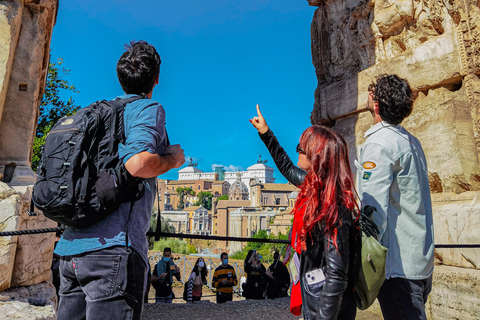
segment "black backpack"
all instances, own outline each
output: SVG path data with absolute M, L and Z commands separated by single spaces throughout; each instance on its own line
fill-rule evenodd
M 76 228 L 82 228 L 98 222 L 110 214 L 124 202 L 133 202 L 141 198 L 144 193 L 143 179 L 135 178 L 129 174 L 119 157 L 118 150 L 118 144 L 125 141 L 124 124 L 124 109 L 126 104 L 146 97 L 142 95 L 123 99 L 117 99 L 110 101 L 98 101 L 80 110 L 74 115 L 60 119 L 51 130 L 46 138 L 37 172 L 37 179 L 32 192 L 32 201 L 39 210 L 43 211 L 45 216 L 59 223 Z

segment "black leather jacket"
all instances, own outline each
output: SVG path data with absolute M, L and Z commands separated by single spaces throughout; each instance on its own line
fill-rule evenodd
M 337 249 L 332 242 L 319 228 L 315 228 L 312 232 L 310 241 L 307 241 L 307 250 L 301 253 L 301 271 L 303 310 L 305 319 L 336 319 L 347 308 L 347 304 L 355 303 L 353 296 L 353 284 L 349 284 L 348 275 L 350 260 L 350 247 L 352 227 L 352 216 L 350 211 L 341 206 L 341 214 L 342 224 L 337 230 Z M 297 186 L 301 185 L 306 175 L 304 170 L 295 166 L 279 143 L 270 128 L 266 133 L 259 135 L 268 149 L 277 167 L 281 173 L 288 181 Z M 306 288 L 305 273 L 321 267 L 325 275 L 325 281 L 322 288 L 317 288 L 316 293 Z
M 298 187 L 302 184 L 304 179 L 306 175 L 306 171 L 294 165 L 293 163 L 285 151 L 280 145 L 277 139 L 272 131 L 269 128 L 268 131 L 263 134 L 258 134 L 266 146 L 274 161 L 277 167 L 280 172 L 289 182 Z

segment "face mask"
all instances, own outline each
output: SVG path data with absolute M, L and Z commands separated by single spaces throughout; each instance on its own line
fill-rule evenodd
M 200 261 L 198 264 L 199 267 L 203 268 L 205 265 L 204 261 Z
M 223 259 L 222 263 L 223 261 L 223 264 L 227 265 L 228 263 L 228 257 L 227 259 Z
M 164 262 L 169 262 L 170 260 L 170 258 L 166 257 L 164 257 L 162 258 Z

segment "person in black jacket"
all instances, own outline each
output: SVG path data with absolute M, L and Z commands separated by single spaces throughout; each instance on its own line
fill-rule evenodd
M 290 286 L 290 276 L 287 268 L 280 259 L 280 254 L 276 250 L 273 256 L 274 260 L 272 264 L 268 268 L 266 273 L 268 277 L 267 278 L 266 295 L 268 299 L 275 299 L 281 297 L 287 297 L 288 293 L 287 292 Z
M 358 219 L 358 206 L 356 202 L 353 178 L 348 159 L 348 150 L 344 139 L 332 130 L 321 126 L 313 126 L 305 130 L 296 149 L 299 154 L 298 167 L 294 165 L 268 126 L 257 104 L 257 116 L 250 120 L 268 149 L 278 169 L 287 180 L 301 189 L 294 209 L 294 223 L 292 227 L 292 245 L 295 249 L 295 255 L 300 254 L 299 280 L 292 285 L 291 312 L 298 316 L 303 305 L 304 319 L 356 319 L 356 305 L 353 292 L 353 281 L 349 274 L 351 237 L 354 219 Z
M 250 250 L 244 262 L 244 270 L 247 276 L 246 282 L 243 286 L 243 296 L 247 299 L 258 299 L 256 300 L 264 299 L 264 293 L 266 282 L 265 278 L 266 276 L 266 269 L 261 262 L 261 256 L 254 250 Z

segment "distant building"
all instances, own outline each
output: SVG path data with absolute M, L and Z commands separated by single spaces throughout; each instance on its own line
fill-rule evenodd
M 191 206 L 182 210 L 188 213 L 188 224 L 187 233 L 191 234 L 204 235 L 211 235 L 212 227 L 212 220 L 211 213 L 209 213 L 207 209 L 201 206 Z
M 266 165 L 265 166 L 266 160 L 261 160 L 261 156 L 260 154 L 257 163 L 247 168 L 247 171 L 225 171 L 223 167 L 216 167 L 214 172 L 205 172 L 197 168 L 196 164 L 191 162 L 188 166 L 178 171 L 179 176 L 177 181 L 190 180 L 188 181 L 197 180 L 221 180 L 227 181 L 231 186 L 238 178 L 238 174 L 240 174 L 242 183 L 248 188 L 248 195 L 250 192 L 250 184 L 252 180 L 258 183 L 274 183 L 275 179 L 273 175 L 274 169 Z M 222 179 L 222 173 L 224 178 Z
M 250 191 L 251 207 L 258 207 L 283 210 L 289 207 L 293 207 L 289 200 L 289 196 L 295 191 L 295 200 L 298 193 L 299 189 L 295 186 L 291 184 L 284 184 L 262 183 L 252 183 L 250 186 Z M 294 204 L 294 200 L 292 203 Z
M 184 195 L 184 203 L 185 207 L 192 206 L 198 201 L 198 193 L 204 191 L 209 192 L 213 194 L 213 200 L 228 193 L 230 187 L 229 183 L 225 181 L 201 180 L 185 180 L 181 181 L 173 180 L 167 180 L 159 179 L 157 183 L 158 185 L 158 191 L 160 198 L 160 211 L 169 210 L 177 210 L 180 202 L 180 195 L 175 191 L 179 188 L 191 188 L 195 193 L 195 195 L 189 194 Z
M 181 233 L 185 234 L 188 233 L 188 212 L 180 211 L 161 211 L 161 216 L 164 220 L 164 223 L 168 223 L 169 224 L 175 228 L 175 233 Z

